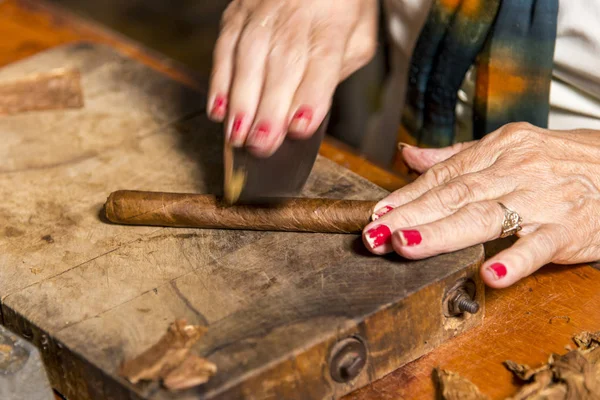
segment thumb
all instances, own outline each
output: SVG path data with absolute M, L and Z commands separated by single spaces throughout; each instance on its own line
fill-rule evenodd
M 477 143 L 477 141 L 469 141 L 471 142 L 457 143 L 451 146 L 437 149 L 426 148 L 421 148 L 403 144 L 400 152 L 402 157 L 409 168 L 419 173 L 423 173 L 434 165 L 451 157 L 459 152 L 468 148 Z

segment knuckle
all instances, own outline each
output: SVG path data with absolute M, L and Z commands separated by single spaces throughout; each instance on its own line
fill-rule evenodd
M 216 43 L 213 49 L 213 57 L 217 63 L 227 56 L 230 56 L 232 46 L 234 46 L 235 34 L 233 28 L 227 28 L 220 33 Z
M 461 180 L 454 180 L 447 183 L 442 190 L 438 191 L 438 201 L 440 201 L 443 207 L 452 211 L 462 207 L 471 202 L 475 197 L 473 188 L 468 184 Z
M 572 243 L 573 242 L 567 239 L 566 243 L 562 240 L 556 235 L 545 234 L 540 236 L 540 249 L 542 252 L 542 256 L 549 254 L 552 258 L 560 251 L 568 247 L 568 243 Z M 561 237 L 568 238 L 572 237 L 572 233 L 567 232 L 563 229 L 560 231 L 564 232 L 560 234 Z
M 334 57 L 341 52 L 341 48 L 337 42 L 338 41 L 328 40 L 326 38 L 320 37 L 317 38 L 313 37 L 311 41 L 310 53 L 316 57 L 324 57 L 322 58 Z M 314 32 L 312 35 L 315 36 Z
M 269 59 L 274 63 L 279 64 L 279 66 L 284 68 L 293 67 L 303 63 L 306 58 L 306 53 L 304 49 L 297 47 L 299 46 L 289 45 L 284 42 L 279 41 L 272 45 L 269 54 Z
M 227 6 L 223 13 L 221 17 L 220 24 L 222 30 L 229 25 L 231 21 L 235 20 L 241 11 L 240 3 L 238 0 L 234 0 Z
M 243 57 L 239 61 L 256 61 L 256 58 L 246 57 L 247 55 L 258 54 L 264 54 L 264 50 L 269 44 L 269 37 L 264 30 L 262 30 L 253 24 L 248 24 L 243 30 L 239 38 L 237 48 L 238 57 L 243 54 Z
M 246 10 L 250 10 L 254 9 L 259 5 L 260 1 L 261 0 L 234 0 L 234 1 L 239 3 L 240 8 L 242 8 Z
M 483 203 L 471 203 L 464 207 L 465 212 L 470 221 L 472 221 L 476 226 L 483 227 L 498 227 L 498 232 L 493 232 L 496 234 L 500 234 L 500 225 L 498 222 L 496 213 L 491 209 L 489 204 Z
M 522 142 L 526 142 L 536 138 L 540 135 L 539 134 L 536 127 L 526 122 L 516 122 L 505 125 L 501 131 L 500 136 L 504 139 L 512 142 L 517 141 Z
M 435 165 L 425 172 L 424 177 L 425 180 L 437 186 L 439 186 L 445 183 L 452 178 L 455 174 L 455 168 L 448 163 L 441 163 Z
M 358 42 L 353 50 L 353 59 L 358 63 L 362 65 L 366 64 L 373 59 L 376 53 L 377 47 L 377 43 L 373 40 L 367 39 L 365 40 L 361 40 Z

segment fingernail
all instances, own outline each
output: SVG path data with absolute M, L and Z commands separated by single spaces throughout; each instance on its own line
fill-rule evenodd
M 402 230 L 400 233 L 400 238 L 404 246 L 413 246 L 418 245 L 422 242 L 422 237 L 419 231 L 415 230 Z
M 240 136 L 240 132 L 244 121 L 244 115 L 240 113 L 235 116 L 235 117 L 233 121 L 229 138 L 230 143 L 236 143 L 238 140 Z
M 374 249 L 386 243 L 390 243 L 391 232 L 389 228 L 385 225 L 379 225 L 369 230 L 366 235 L 366 239 L 372 249 Z
M 254 146 L 259 146 L 267 142 L 271 132 L 271 124 L 264 122 L 260 122 L 254 129 L 252 137 L 252 141 Z
M 374 212 L 371 218 L 372 220 L 373 221 L 374 221 L 380 218 L 384 215 L 393 210 L 394 209 L 393 207 L 388 205 Z
M 500 263 L 494 263 L 487 268 L 493 275 L 495 279 L 500 279 L 507 275 L 507 269 L 504 264 Z
M 226 104 L 226 98 L 222 95 L 217 95 L 215 98 L 211 112 L 211 116 L 215 118 L 223 118 L 225 114 Z
M 306 106 L 304 106 L 299 108 L 293 118 L 289 128 L 291 131 L 298 132 L 305 132 L 308 128 L 312 120 L 313 116 L 313 112 L 311 108 Z
M 402 151 L 402 149 L 406 147 L 407 148 L 411 148 L 415 146 L 402 142 L 399 142 L 397 146 L 398 150 L 401 151 Z

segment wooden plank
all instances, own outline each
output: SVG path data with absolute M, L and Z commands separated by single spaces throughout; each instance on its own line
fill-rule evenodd
M 502 364 L 507 359 L 534 367 L 544 364 L 552 353 L 565 354 L 567 346 L 574 348 L 572 337 L 583 331 L 600 331 L 600 271 L 584 265 L 576 266 L 546 266 L 537 273 L 504 290 L 486 289 L 486 316 L 484 324 L 468 333 L 446 343 L 427 355 L 401 368 L 382 379 L 348 396 L 343 400 L 366 400 L 370 399 L 393 400 L 406 398 L 431 399 L 435 397 L 435 389 L 431 376 L 433 368 L 439 367 L 460 373 L 478 386 L 482 392 L 494 399 L 504 399 L 515 394 L 519 384 Z
M 389 372 L 480 322 L 483 314 L 448 320 L 442 314 L 442 298 L 447 288 L 460 278 L 470 277 L 479 283 L 478 300 L 484 299 L 476 268 L 483 257 L 481 246 L 419 262 L 369 256 L 356 236 L 152 228 L 108 225 L 99 220 L 99 210 L 108 193 L 123 188 L 145 190 L 215 193 L 222 187 L 222 127 L 209 122 L 202 111 L 204 96 L 104 47 L 82 44 L 56 49 L 0 70 L 0 83 L 60 67 L 80 70 L 85 107 L 81 109 L 30 113 L 0 117 L 0 134 L 10 144 L 0 159 L 0 173 L 6 184 L 0 187 L 0 215 L 5 223 L 0 241 L 0 293 L 5 324 L 29 337 L 41 348 L 53 383 L 66 395 L 77 398 L 172 397 L 150 385 L 130 386 L 115 375 L 122 357 L 136 355 L 160 336 L 170 321 L 179 317 L 210 326 L 207 336 L 193 350 L 217 363 L 220 372 L 202 389 L 185 392 L 181 398 L 232 398 L 245 396 L 338 397 Z M 319 158 L 303 196 L 376 200 L 387 192 L 329 161 Z M 338 339 L 357 333 L 367 342 L 370 356 L 367 368 L 350 384 L 333 383 L 326 368 L 329 350 Z

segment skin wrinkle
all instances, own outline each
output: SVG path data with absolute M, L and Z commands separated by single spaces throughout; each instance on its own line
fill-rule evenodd
M 417 164 L 426 172 L 413 183 L 393 193 L 378 203 L 378 208 L 388 204 L 394 209 L 381 218 L 365 227 L 363 237 L 377 224 L 386 224 L 393 233 L 394 247 L 384 246 L 369 249 L 376 254 L 384 254 L 393 250 L 412 259 L 419 259 L 462 248 L 500 237 L 502 213 L 499 208 L 492 209 L 493 203 L 500 202 L 518 213 L 523 218 L 522 227 L 513 246 L 489 258 L 481 268 L 482 277 L 489 286 L 496 288 L 507 287 L 548 263 L 575 264 L 600 259 L 600 221 L 597 216 L 600 205 L 600 132 L 584 130 L 572 131 L 548 131 L 528 124 L 518 123 L 503 127 L 461 151 L 460 146 L 431 150 L 405 147 L 402 151 L 409 168 Z M 403 247 L 398 238 L 400 229 L 418 229 L 424 240 L 417 246 Z M 506 265 L 507 275 L 499 278 L 488 269 L 494 262 Z M 439 210 L 441 205 L 453 212 L 452 217 L 445 217 Z M 436 151 L 448 158 L 436 164 L 434 155 Z M 491 227 L 499 226 L 493 237 L 484 237 Z M 498 210 L 497 223 L 487 217 Z M 489 200 L 490 208 L 472 206 L 483 203 Z M 415 216 L 421 216 L 418 220 L 408 221 Z

